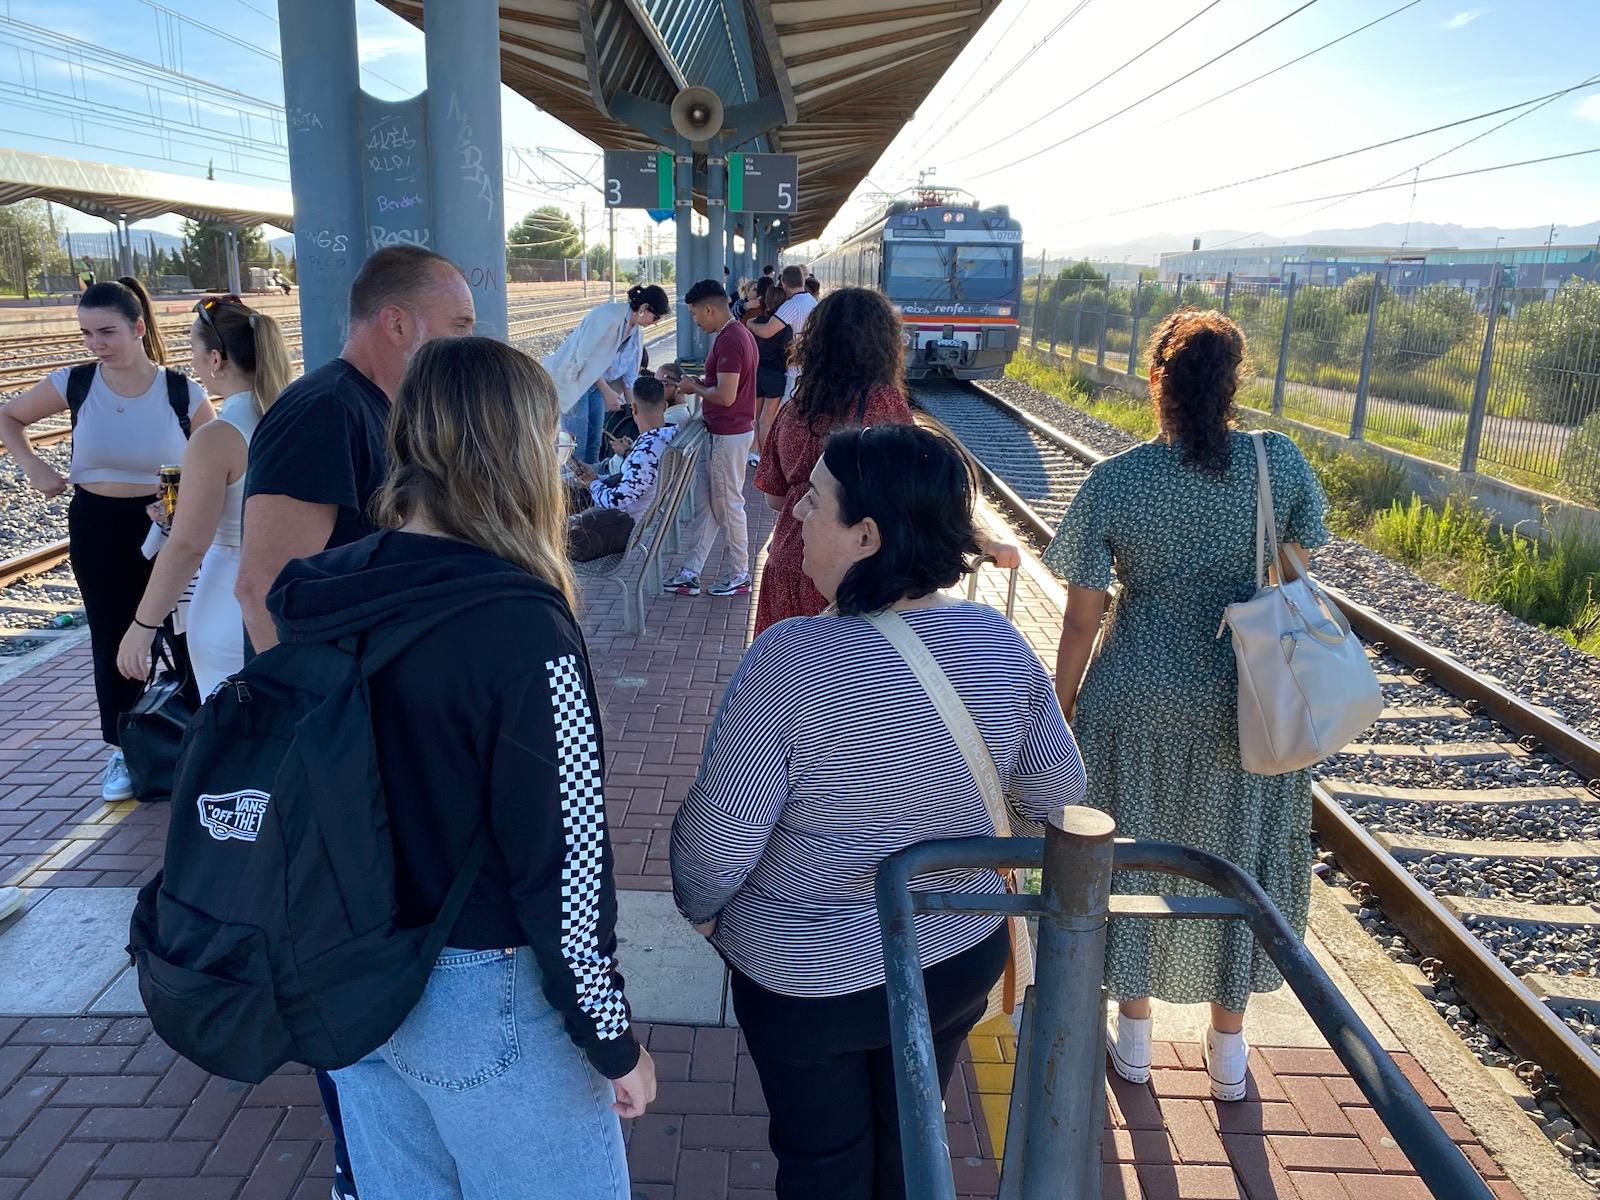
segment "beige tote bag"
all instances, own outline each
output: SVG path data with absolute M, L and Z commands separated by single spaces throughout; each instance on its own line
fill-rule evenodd
M 1280 562 L 1275 517 L 1263 434 L 1251 432 L 1257 467 L 1256 592 L 1249 601 L 1227 605 L 1217 635 L 1230 628 L 1238 669 L 1238 727 L 1242 767 L 1253 774 L 1277 775 L 1305 768 L 1340 750 L 1376 720 L 1383 708 L 1382 690 L 1359 642 L 1343 614 L 1317 586 L 1304 565 L 1296 559 L 1297 579 L 1270 582 L 1267 570 Z
M 937 661 L 905 619 L 893 609 L 866 616 L 900 654 L 924 688 L 948 728 L 980 790 L 997 837 L 1010 837 L 1011 831 L 1002 786 L 992 758 L 970 714 Z M 1034 983 L 1034 960 L 1025 917 L 1006 917 L 1012 947 L 1004 971 L 992 989 L 980 1023 L 998 1015 L 1014 1013 L 1027 987 Z M 1009 893 L 1018 892 L 1015 870 L 999 871 Z

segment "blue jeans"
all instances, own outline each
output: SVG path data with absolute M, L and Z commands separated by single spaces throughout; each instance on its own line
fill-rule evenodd
M 567 1037 L 561 1017 L 545 999 L 532 950 L 523 946 L 514 950 L 467 951 L 447 948 L 438 959 L 421 1000 L 387 1043 L 352 1066 L 334 1072 L 356 1177 L 364 1200 L 629 1200 L 630 1185 L 619 1118 L 611 1108 L 614 1090 Z
M 605 405 L 603 395 L 597 385 L 589 389 L 561 419 L 561 426 L 573 435 L 575 440 L 574 457 L 581 461 L 592 465 L 599 459 L 604 431 Z

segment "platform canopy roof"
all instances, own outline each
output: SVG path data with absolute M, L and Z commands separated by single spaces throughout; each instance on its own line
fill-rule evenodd
M 291 193 L 136 168 L 83 161 L 10 149 L 0 149 L 0 204 L 38 197 L 113 221 L 120 217 L 133 221 L 174 213 L 202 222 L 246 227 L 267 224 L 292 232 Z
M 656 138 L 627 123 L 627 96 L 664 104 L 686 85 L 713 87 L 729 107 L 745 104 L 781 105 L 782 125 L 758 142 L 732 147 L 796 154 L 799 158 L 801 210 L 792 221 L 788 240 L 796 243 L 818 236 L 1001 0 L 499 0 L 503 83 L 606 149 L 669 145 L 670 129 Z M 425 27 L 424 0 L 379 0 L 412 23 Z M 432 0 L 428 12 L 449 12 L 444 0 Z

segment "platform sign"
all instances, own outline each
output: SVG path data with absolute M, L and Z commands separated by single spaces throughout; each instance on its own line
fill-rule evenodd
M 670 210 L 674 207 L 673 156 L 665 151 L 639 151 L 605 150 L 604 154 L 605 206 L 609 208 L 662 209 Z
M 361 94 L 362 173 L 367 225 L 365 242 L 368 253 L 394 245 L 430 246 L 433 215 L 428 171 L 427 110 L 425 94 L 392 103 Z
M 794 213 L 798 206 L 798 160 L 796 155 L 731 153 L 728 157 L 729 186 L 728 191 L 728 207 L 730 211 L 758 213 Z

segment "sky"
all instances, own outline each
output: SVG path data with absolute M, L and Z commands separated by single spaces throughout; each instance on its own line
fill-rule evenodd
M 1509 227 L 1588 223 L 1600 218 L 1600 153 L 1443 180 L 1431 177 L 1600 148 L 1600 0 L 1158 0 L 1005 0 L 862 183 L 859 193 L 901 190 L 930 167 L 938 184 L 967 187 L 984 204 L 1008 203 L 1032 246 L 1062 254 L 1166 233 L 1177 249 L 1202 231 L 1274 236 L 1406 220 Z M 288 182 L 280 117 L 261 103 L 282 104 L 274 0 L 0 0 L 0 140 L 19 148 L 198 174 L 214 159 L 218 178 L 281 188 Z M 587 204 L 592 241 L 604 229 L 597 191 L 549 186 L 563 174 L 533 151 L 554 148 L 577 173 L 598 178 L 598 148 L 506 90 L 502 118 L 506 145 L 528 148 L 508 166 L 507 220 L 543 203 Z M 424 84 L 421 34 L 370 0 L 357 0 L 363 85 L 386 99 L 411 94 Z M 1533 99 L 1596 78 L 1533 112 L 1523 108 L 1234 188 L 1228 185 Z M 144 78 L 133 59 L 179 71 L 210 86 Z M 161 137 L 135 118 L 154 102 L 178 131 Z M 845 234 L 866 212 L 859 198 L 838 215 L 825 237 Z M 644 221 L 619 214 L 619 251 L 629 255 Z M 64 49 L 63 37 L 103 46 L 114 28 L 116 51 Z M 73 217 L 72 228 L 105 229 L 95 218 Z M 1290 66 L 1288 62 L 1348 33 L 1353 35 Z M 230 149 L 210 130 L 249 140 Z M 1134 63 L 1111 73 L 1170 32 Z M 176 230 L 170 218 L 146 227 Z

